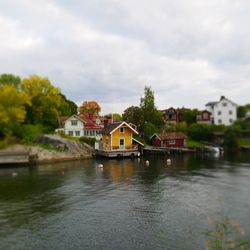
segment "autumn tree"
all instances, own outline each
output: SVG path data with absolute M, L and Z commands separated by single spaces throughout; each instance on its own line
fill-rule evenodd
M 90 118 L 96 116 L 98 116 L 100 111 L 101 111 L 101 108 L 99 104 L 95 101 L 85 101 L 80 108 L 80 115 L 85 118 Z
M 34 75 L 29 78 L 23 79 L 22 84 L 22 88 L 25 93 L 30 97 L 31 101 L 31 106 L 26 106 L 27 112 L 26 119 L 26 123 L 33 124 L 41 124 L 53 128 L 57 127 L 58 123 L 58 118 L 60 114 L 60 108 L 63 103 L 63 99 L 60 92 L 59 88 L 52 85 L 48 78 L 44 78 Z
M 1 74 L 0 77 L 0 87 L 4 86 L 5 85 L 10 85 L 14 87 L 15 88 L 20 90 L 21 84 L 21 78 L 18 76 L 16 76 L 12 74 Z
M 3 136 L 11 135 L 15 129 L 20 123 L 24 122 L 26 113 L 25 106 L 29 106 L 30 104 L 30 99 L 28 95 L 14 87 L 16 85 L 9 84 L 5 84 L 7 85 L 2 85 L 0 88 L 0 134 Z

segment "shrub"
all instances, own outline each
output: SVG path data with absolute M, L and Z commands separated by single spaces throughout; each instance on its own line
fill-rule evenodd
M 212 139 L 213 133 L 213 129 L 211 125 L 203 124 L 192 124 L 188 129 L 188 133 L 189 137 L 193 139 L 193 140 L 200 141 L 211 141 Z
M 96 138 L 88 137 L 81 137 L 80 136 L 79 141 L 82 142 L 90 144 L 94 144 L 96 140 Z
M 21 142 L 26 144 L 33 143 L 38 136 L 44 133 L 44 129 L 41 124 L 33 125 L 26 124 L 18 127 L 17 128 L 15 132 L 15 134 L 20 140 L 21 138 Z

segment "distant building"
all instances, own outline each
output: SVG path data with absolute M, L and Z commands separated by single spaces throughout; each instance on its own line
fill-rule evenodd
M 188 110 L 190 109 L 182 108 L 176 108 L 176 109 L 172 107 L 164 110 L 161 110 L 161 113 L 162 111 L 164 117 L 164 121 L 167 123 L 172 123 L 176 124 L 182 121 L 183 121 L 183 113 Z
M 219 125 L 223 124 L 224 125 L 231 125 L 237 118 L 237 104 L 235 103 L 223 96 L 221 96 L 220 100 L 216 102 L 210 102 L 205 105 L 207 110 L 212 113 L 212 123 Z
M 158 147 L 185 147 L 186 145 L 186 141 L 187 137 L 184 133 L 180 132 L 172 132 L 174 133 L 169 133 L 159 134 L 155 133 L 150 139 L 152 145 Z
M 197 123 L 202 124 L 212 124 L 212 116 L 211 112 L 210 112 L 206 110 L 202 110 L 204 111 L 199 111 L 199 112 L 196 117 L 196 119 Z

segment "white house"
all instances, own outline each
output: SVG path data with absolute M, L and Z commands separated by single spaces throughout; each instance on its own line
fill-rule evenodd
M 220 100 L 216 102 L 210 102 L 205 105 L 207 110 L 212 113 L 212 120 L 214 124 L 219 125 L 223 124 L 224 125 L 231 125 L 237 118 L 237 104 L 235 103 L 223 96 L 221 96 Z
M 55 132 L 60 132 L 60 131 L 64 132 L 64 133 L 74 137 L 79 137 L 84 136 L 84 125 L 86 122 L 76 115 L 73 115 L 69 117 L 61 117 L 59 122 L 60 124 L 60 128 L 55 130 L 57 131 Z
M 77 115 L 73 115 L 69 117 L 60 117 L 59 122 L 60 128 L 56 129 L 56 133 L 61 131 L 68 135 L 75 137 L 83 137 L 81 136 L 96 138 L 98 141 L 101 137 L 101 133 L 104 126 L 93 123 L 87 122 L 82 119 L 78 116 Z

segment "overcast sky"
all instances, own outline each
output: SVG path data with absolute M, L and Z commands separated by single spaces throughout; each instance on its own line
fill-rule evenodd
M 250 0 L 120 0 L 0 0 L 0 73 L 11 73 L 24 77 L 34 74 L 48 77 L 54 85 L 58 86 L 67 97 L 79 104 L 86 100 L 95 100 L 99 102 L 102 108 L 102 113 L 121 112 L 131 105 L 138 105 L 145 85 L 151 86 L 155 94 L 156 104 L 160 110 L 171 106 L 176 107 L 204 108 L 205 104 L 210 101 L 217 101 L 222 94 L 238 104 L 250 103 Z

